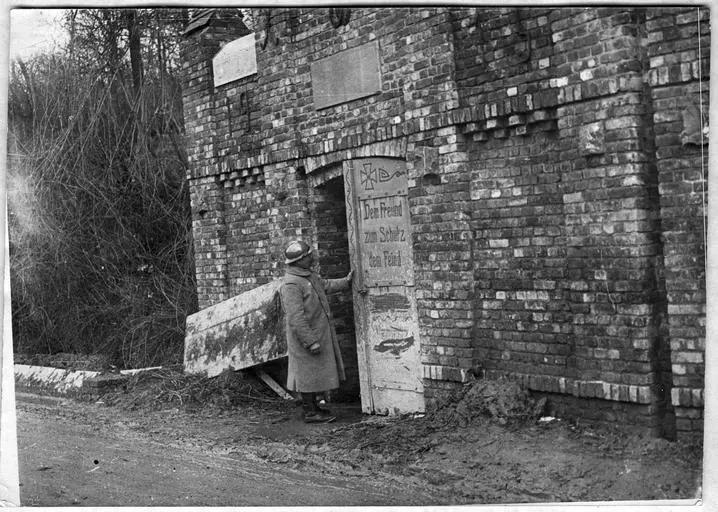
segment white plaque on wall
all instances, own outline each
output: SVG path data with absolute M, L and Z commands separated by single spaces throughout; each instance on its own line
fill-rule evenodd
M 239 79 L 256 73 L 257 69 L 255 39 L 255 35 L 253 33 L 227 43 L 213 58 L 213 62 L 214 86 L 216 87 Z

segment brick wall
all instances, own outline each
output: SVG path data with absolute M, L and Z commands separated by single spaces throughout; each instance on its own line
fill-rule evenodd
M 243 34 L 230 10 L 218 10 L 212 21 L 185 41 L 185 100 L 200 305 L 208 305 L 282 274 L 281 253 L 288 240 L 303 236 L 317 247 L 323 273 L 341 275 L 346 271 L 342 189 L 338 171 L 344 161 L 365 156 L 388 156 L 406 159 L 424 385 L 427 400 L 466 381 L 471 372 L 512 376 L 534 391 L 567 397 L 566 410 L 592 409 L 598 399 L 607 418 L 638 423 L 666 436 L 701 431 L 705 301 L 703 235 L 704 144 L 689 129 L 700 101 L 707 105 L 708 19 L 695 8 L 440 8 L 352 8 L 348 24 L 333 26 L 329 8 L 262 9 L 256 34 L 258 74 L 214 89 L 211 85 L 211 58 L 222 44 Z M 312 86 L 311 63 L 374 41 L 378 47 L 381 88 L 377 94 L 316 110 Z M 345 348 L 354 357 L 350 296 L 335 299 Z M 698 56 L 699 17 L 702 49 Z
M 228 152 L 228 122 L 217 105 L 222 103 L 228 88 L 218 95 L 213 86 L 212 59 L 224 44 L 249 33 L 247 29 L 239 20 L 239 13 L 233 9 L 219 11 L 214 14 L 208 24 L 195 30 L 191 44 L 183 44 L 181 48 L 183 97 L 185 128 L 189 142 L 187 149 L 189 166 L 188 175 L 193 216 L 193 232 L 199 308 L 203 308 L 229 298 L 233 292 L 229 270 L 228 251 L 228 218 L 233 216 L 228 190 L 239 184 L 238 180 L 230 178 L 228 173 L 222 171 L 222 163 L 218 158 L 219 154 Z
M 656 431 L 661 429 L 666 409 L 666 339 L 660 335 L 665 304 L 656 184 L 650 117 L 642 77 L 642 46 L 638 30 L 641 14 L 635 10 L 618 9 L 504 10 L 486 11 L 459 20 L 465 30 L 459 46 L 481 45 L 485 49 L 480 60 L 467 51 L 456 54 L 467 61 L 477 60 L 476 72 L 464 77 L 462 98 L 468 105 L 486 97 L 480 122 L 468 124 L 464 130 L 476 142 L 471 153 L 474 164 L 472 185 L 476 297 L 476 354 L 489 371 L 534 377 L 529 386 L 547 391 L 559 390 L 584 396 L 635 402 L 650 400 L 661 413 L 654 419 Z
M 699 432 L 702 424 L 705 334 L 705 209 L 707 202 L 707 137 L 701 131 L 707 124 L 709 79 L 709 11 L 705 7 L 646 9 L 646 29 L 648 65 L 647 76 L 653 106 L 656 140 L 656 162 L 658 173 L 667 298 L 667 315 L 673 379 L 672 398 L 678 432 Z

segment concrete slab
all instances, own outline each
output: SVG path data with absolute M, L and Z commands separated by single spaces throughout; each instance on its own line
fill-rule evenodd
M 184 362 L 184 369 L 186 373 L 215 376 L 227 370 L 238 370 L 250 367 L 286 356 L 286 339 L 278 292 L 281 281 L 276 280 L 269 283 L 202 310 L 188 317 L 186 327 Z

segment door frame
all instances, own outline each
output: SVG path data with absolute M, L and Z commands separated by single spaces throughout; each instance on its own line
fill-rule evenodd
M 373 412 L 375 409 L 372 391 L 372 380 L 369 362 L 369 355 L 364 341 L 366 337 L 367 312 L 364 285 L 364 271 L 362 262 L 357 249 L 357 239 L 358 225 L 355 188 L 353 168 L 353 160 L 348 159 L 342 162 L 342 168 L 344 180 L 346 214 L 347 218 L 347 232 L 351 267 L 354 271 L 354 277 L 352 281 L 352 288 L 357 356 L 362 410 Z

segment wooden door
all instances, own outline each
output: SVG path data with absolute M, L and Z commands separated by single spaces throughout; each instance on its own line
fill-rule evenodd
M 406 166 L 404 160 L 384 158 L 364 158 L 346 162 L 344 167 L 349 241 L 352 264 L 356 274 L 354 281 L 354 302 L 358 359 L 362 404 L 363 411 L 371 413 L 390 414 L 424 411 L 424 401 L 417 311 L 415 294 Z

